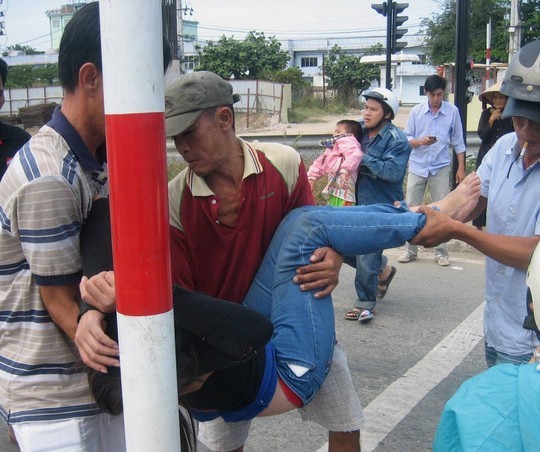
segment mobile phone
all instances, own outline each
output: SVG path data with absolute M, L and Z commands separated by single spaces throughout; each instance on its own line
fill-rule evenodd
M 435 136 L 429 136 L 427 137 L 433 141 L 437 141 L 437 137 Z

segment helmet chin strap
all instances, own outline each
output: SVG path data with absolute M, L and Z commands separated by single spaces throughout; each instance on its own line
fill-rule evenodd
M 388 118 L 383 118 L 373 127 L 369 128 L 365 128 L 369 131 L 378 130 L 387 122 L 392 121 Z

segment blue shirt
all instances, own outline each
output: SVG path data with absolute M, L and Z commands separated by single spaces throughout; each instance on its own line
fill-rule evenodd
M 427 101 L 412 108 L 404 133 L 408 140 L 419 139 L 428 136 L 436 136 L 437 140 L 434 144 L 427 146 L 418 146 L 412 150 L 409 161 L 409 171 L 421 177 L 426 177 L 430 174 L 434 175 L 442 168 L 451 164 L 450 143 L 454 148 L 457 154 L 465 152 L 466 148 L 463 137 L 463 131 L 458 108 L 444 100 L 437 114 L 432 114 Z
M 373 138 L 368 139 L 366 133 L 362 142 L 362 148 L 365 152 L 359 168 L 357 184 L 357 205 L 367 205 L 377 203 L 390 203 L 403 200 L 403 181 L 411 148 L 403 132 L 389 121 Z
M 521 149 L 517 149 L 517 137 L 514 132 L 500 138 L 484 158 L 477 172 L 482 181 L 481 195 L 488 199 L 487 213 L 487 232 L 497 234 L 526 237 L 540 234 L 540 165 L 538 161 L 529 168 L 524 169 L 522 158 L 517 157 Z M 538 343 L 535 333 L 522 327 L 526 312 L 526 271 L 503 265 L 486 257 L 486 284 L 485 293 L 486 305 L 484 315 L 484 330 L 487 343 L 498 351 L 519 356 L 530 354 Z

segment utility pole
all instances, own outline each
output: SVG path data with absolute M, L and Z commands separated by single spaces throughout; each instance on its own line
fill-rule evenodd
M 491 85 L 490 75 L 491 53 L 491 41 L 492 23 L 491 16 L 488 23 L 486 27 L 486 75 L 485 88 L 489 88 Z
M 469 46 L 470 24 L 470 0 L 457 0 L 456 19 L 457 26 L 456 29 L 456 64 L 455 77 L 454 102 L 460 113 L 461 121 L 463 128 L 463 137 L 466 145 L 467 106 L 467 95 L 468 87 L 466 81 L 466 73 L 470 68 L 470 63 L 467 69 Z M 453 157 L 452 180 L 452 187 L 455 188 L 455 178 L 457 171 L 457 158 L 454 152 Z
M 162 24 L 163 32 L 170 46 L 172 54 L 173 59 L 178 59 L 179 56 L 178 51 L 178 44 L 176 10 L 176 0 L 162 0 Z
M 508 61 L 510 61 L 515 54 L 519 50 L 521 41 L 521 28 L 520 23 L 519 4 L 519 0 L 511 0 L 510 19 L 510 23 L 508 31 L 509 33 L 509 44 Z

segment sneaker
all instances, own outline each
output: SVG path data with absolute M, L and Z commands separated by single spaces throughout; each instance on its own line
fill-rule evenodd
M 439 266 L 449 266 L 450 262 L 448 258 L 442 256 L 438 256 L 434 258 L 436 262 Z
M 398 262 L 403 263 L 407 263 L 418 258 L 416 254 L 413 254 L 408 251 L 405 252 L 405 253 L 401 255 L 398 259 Z

